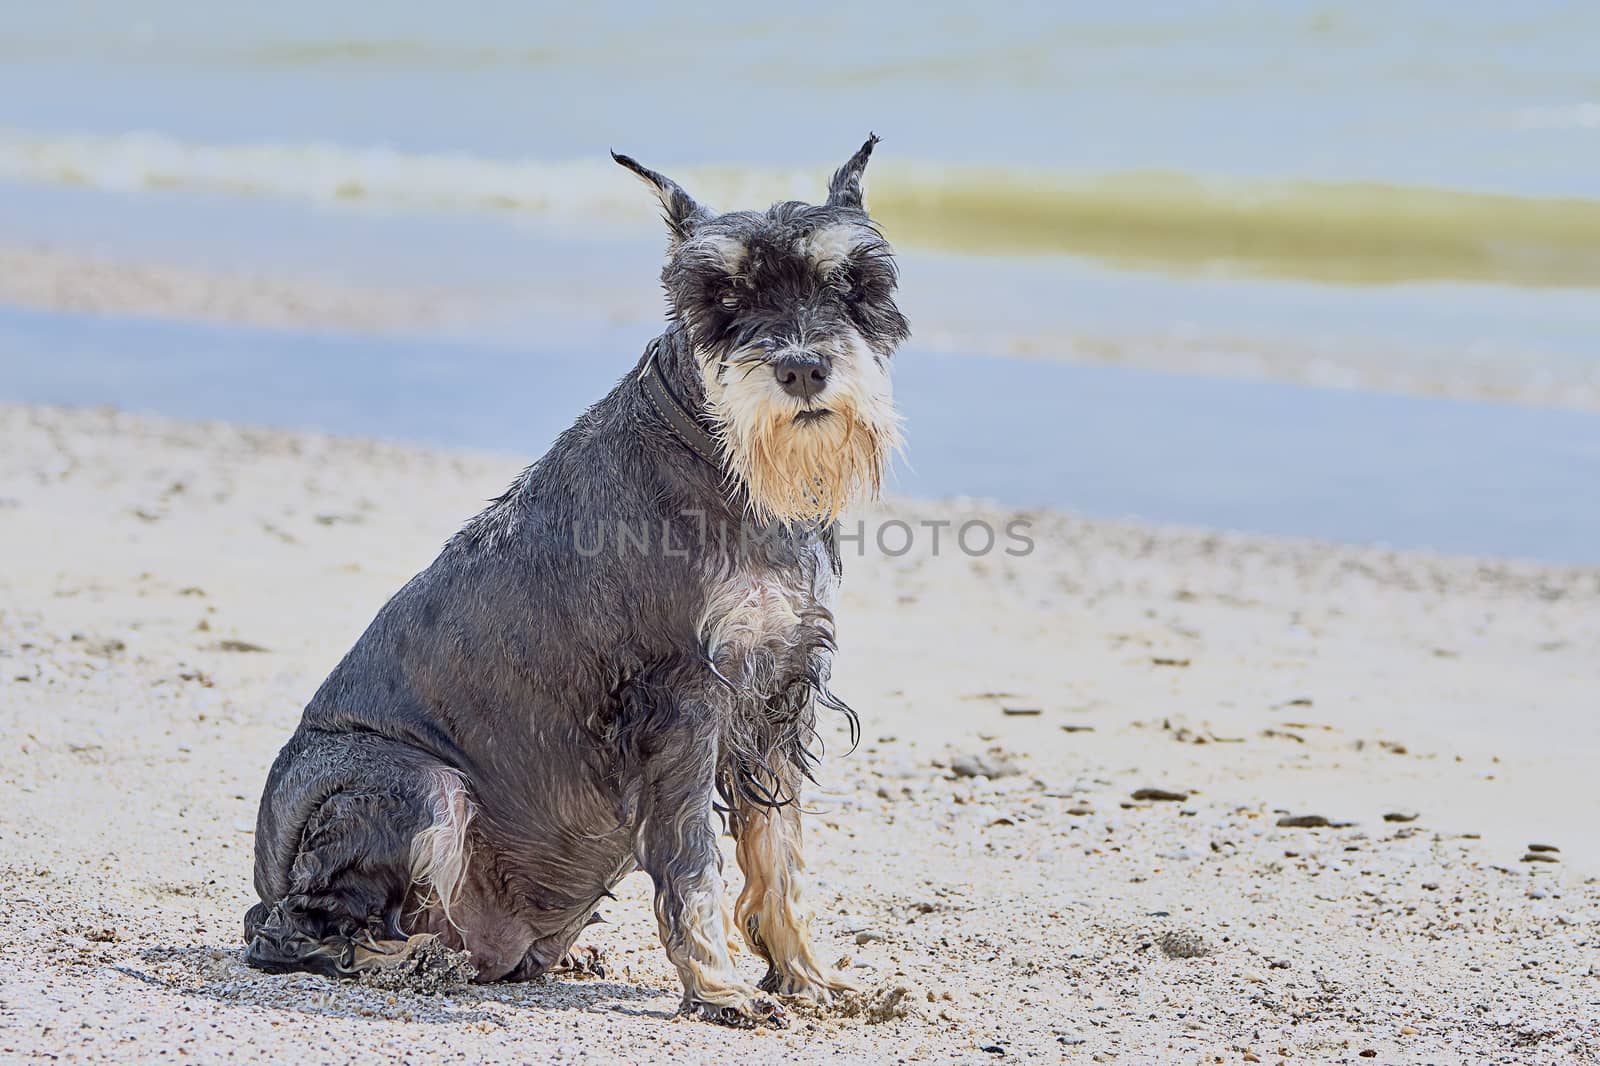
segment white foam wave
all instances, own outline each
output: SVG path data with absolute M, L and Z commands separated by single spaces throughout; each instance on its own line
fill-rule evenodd
M 59 135 L 0 129 L 0 179 L 43 184 L 66 184 L 121 191 L 171 190 L 371 206 L 399 210 L 473 211 L 592 217 L 631 226 L 651 221 L 652 204 L 629 175 L 604 158 L 590 161 L 504 160 L 461 154 L 406 153 L 385 148 L 357 148 L 331 143 L 201 144 L 152 133 Z M 697 168 L 681 175 L 707 202 L 730 205 L 786 198 L 815 198 L 822 189 L 822 171 L 810 174 L 766 172 L 725 167 Z

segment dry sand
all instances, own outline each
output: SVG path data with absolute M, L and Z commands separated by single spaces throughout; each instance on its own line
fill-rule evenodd
M 831 743 L 808 835 L 818 942 L 871 992 L 905 995 L 873 1017 L 802 1017 L 785 1033 L 743 1033 L 673 1019 L 677 982 L 656 942 L 644 878 L 626 880 L 600 934 L 611 975 L 426 995 L 247 970 L 238 959 L 256 801 L 267 766 L 313 689 L 382 603 L 482 501 L 509 482 L 521 460 L 86 411 L 0 408 L 0 1060 L 607 1062 L 955 1061 L 1556 1063 L 1600 1061 L 1600 855 L 1593 770 L 1600 747 L 1600 573 L 1148 528 L 1032 513 L 1033 554 L 970 558 L 923 535 L 904 557 L 848 558 L 837 687 L 863 714 L 862 748 Z M 976 504 L 895 501 L 860 516 L 877 521 L 1015 517 Z M 1283 826 L 1285 816 L 1321 816 L 1341 826 Z

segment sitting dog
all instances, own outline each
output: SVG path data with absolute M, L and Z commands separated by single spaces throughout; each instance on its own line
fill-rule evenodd
M 248 962 L 259 968 L 350 975 L 391 963 L 424 939 L 469 952 L 481 981 L 532 979 L 563 964 L 602 897 L 635 868 L 652 877 L 661 940 L 683 983 L 682 1011 L 730 1025 L 783 1024 L 783 1010 L 771 993 L 827 1003 L 848 984 L 815 958 L 802 905 L 800 786 L 815 764 L 817 704 L 854 716 L 827 688 L 835 636 L 831 609 L 840 572 L 836 518 L 849 501 L 874 494 L 899 437 L 888 363 L 909 330 L 894 301 L 897 276 L 890 249 L 863 206 L 862 179 L 876 136 L 833 175 L 825 205 L 782 202 L 766 210 L 716 214 L 663 175 L 614 154 L 659 197 L 671 239 L 662 275 L 671 319 L 632 370 L 390 600 L 313 697 L 270 771 L 257 821 L 254 881 L 260 901 L 245 917 Z M 717 839 L 719 813 L 733 834 L 745 884 L 729 919 Z M 740 977 L 729 955 L 730 920 L 769 968 L 757 987 Z

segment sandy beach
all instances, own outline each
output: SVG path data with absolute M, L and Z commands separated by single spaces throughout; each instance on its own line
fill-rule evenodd
M 387 597 L 531 457 L 470 454 L 90 410 L 0 406 L 0 786 L 0 1060 L 82 1061 L 841 1062 L 911 1061 L 1559 1063 L 1600 1061 L 1600 837 L 1593 820 L 1594 695 L 1600 668 L 1600 572 L 1003 512 L 979 503 L 894 500 L 859 511 L 864 550 L 847 558 L 837 689 L 863 717 L 862 745 L 848 755 L 841 722 L 808 805 L 816 939 L 865 990 L 854 1015 L 799 1016 L 787 1032 L 735 1032 L 673 1019 L 678 983 L 656 941 L 645 878 L 629 878 L 595 939 L 608 953 L 609 976 L 463 989 L 434 995 L 250 971 L 239 961 L 256 803 L 267 766 L 311 692 Z M 924 521 L 1027 521 L 1033 552 L 969 557 L 944 540 L 935 553 Z M 896 519 L 921 532 L 899 558 L 874 548 L 875 530 Z

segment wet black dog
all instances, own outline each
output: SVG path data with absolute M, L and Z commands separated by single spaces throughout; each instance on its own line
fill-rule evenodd
M 803 912 L 799 786 L 813 764 L 817 704 L 848 711 L 827 690 L 834 639 L 831 608 L 840 568 L 833 523 L 847 501 L 875 491 L 898 434 L 887 368 L 908 327 L 893 301 L 897 279 L 889 248 L 865 211 L 861 181 L 875 136 L 833 176 L 826 204 L 780 203 L 763 212 L 713 213 L 664 176 L 616 156 L 658 194 L 672 238 L 663 274 L 672 319 L 635 368 L 389 602 L 315 695 L 270 772 L 258 818 L 255 884 L 261 901 L 245 918 L 249 962 L 264 969 L 352 974 L 405 957 L 424 933 L 471 955 L 481 980 L 529 979 L 563 964 L 599 900 L 636 867 L 653 878 L 661 939 L 684 984 L 684 1010 L 730 1024 L 778 1023 L 783 1010 L 737 973 L 728 951 L 730 925 L 717 842 L 719 810 L 726 814 L 746 882 L 731 919 L 770 966 L 758 989 L 827 1003 L 846 984 L 814 957 Z

